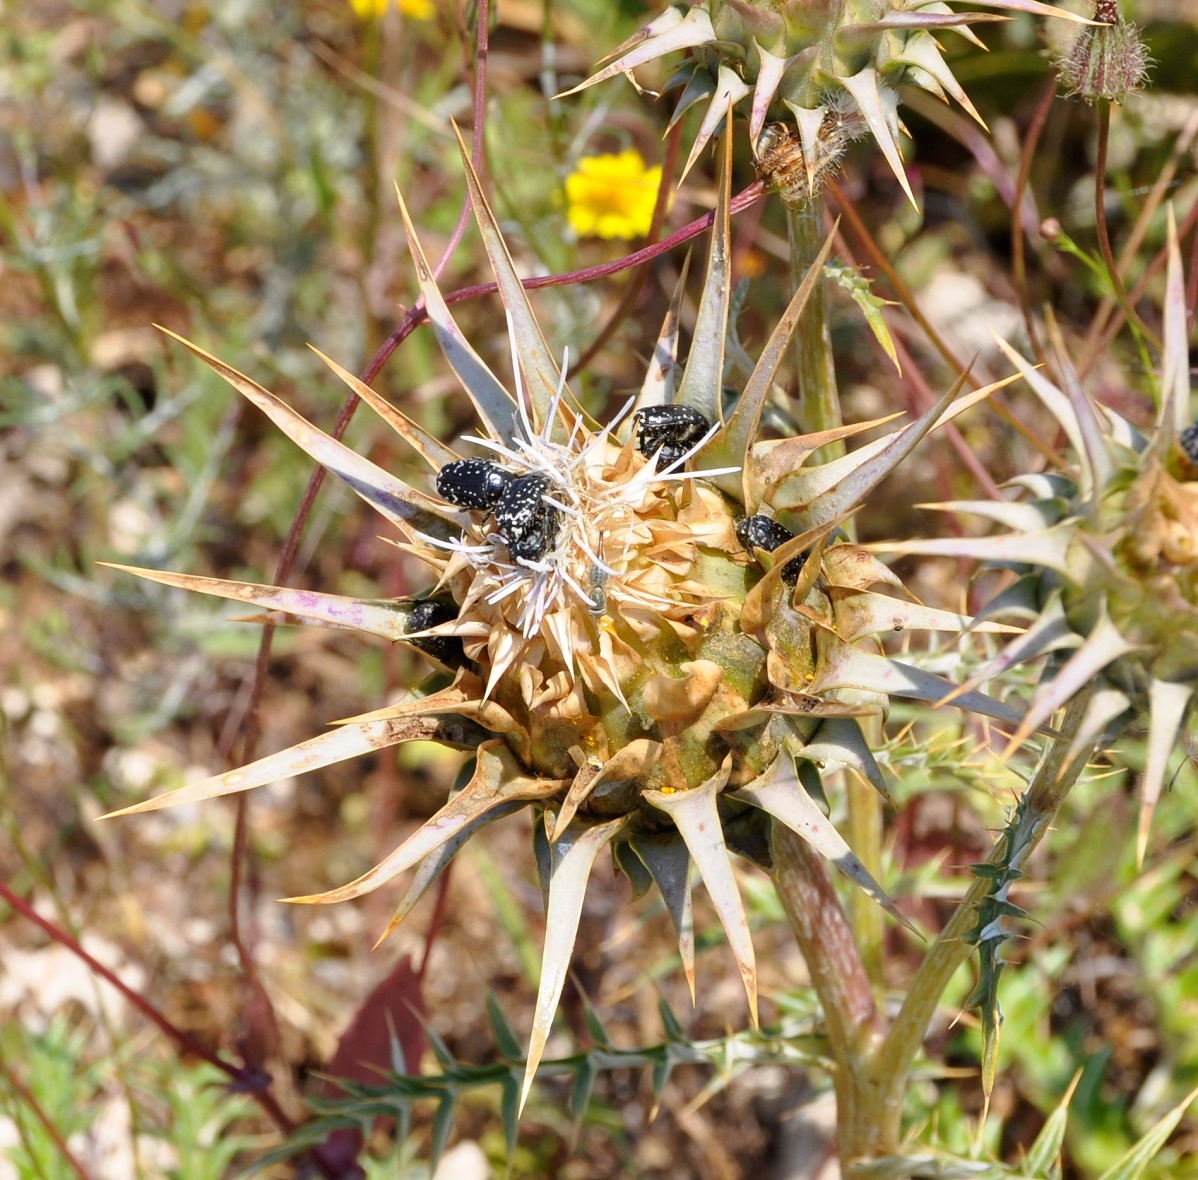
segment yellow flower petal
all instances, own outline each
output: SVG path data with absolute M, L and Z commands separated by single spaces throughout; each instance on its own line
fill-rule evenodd
M 435 14 L 434 0 L 350 0 L 351 5 L 360 19 L 382 19 L 393 1 L 404 16 L 418 20 L 431 20 Z
M 639 152 L 630 148 L 618 154 L 597 155 L 580 160 L 577 168 L 565 181 L 565 191 L 568 221 L 579 235 L 628 239 L 644 236 L 649 230 L 661 177 L 661 166 L 647 167 Z

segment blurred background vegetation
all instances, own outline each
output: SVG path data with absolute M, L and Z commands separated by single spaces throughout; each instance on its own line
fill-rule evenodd
M 256 1008 L 229 937 L 231 808 L 217 805 L 98 825 L 96 815 L 230 765 L 240 750 L 259 635 L 224 604 L 120 577 L 95 565 L 105 560 L 268 582 L 312 470 L 301 452 L 151 326 L 161 323 L 217 354 L 328 429 L 345 394 L 307 344 L 360 372 L 415 296 L 392 186 L 398 181 L 434 258 L 455 226 L 464 190 L 451 121 L 470 131 L 473 39 L 455 4 L 406 2 L 382 17 L 338 0 L 74 0 L 0 2 L 0 559 L 0 870 L 9 887 L 192 1035 L 268 1065 L 280 1103 L 296 1118 L 369 990 L 406 957 L 419 965 L 428 1024 L 461 1060 L 486 1061 L 494 1046 L 484 998 L 489 985 L 524 1037 L 535 981 L 541 903 L 521 818 L 467 847 L 440 909 L 431 896 L 376 954 L 368 949 L 389 915 L 389 898 L 296 913 L 273 899 L 341 884 L 390 849 L 403 826 L 436 810 L 460 763 L 419 746 L 274 785 L 255 797 L 239 914 L 274 1018 Z M 1161 806 L 1146 867 L 1132 863 L 1134 743 L 1070 804 L 1025 881 L 1024 905 L 1044 921 L 1010 952 L 999 1085 L 982 1141 L 1012 1164 L 1081 1069 L 1065 1153 L 1068 1176 L 1097 1176 L 1159 1112 L 1164 1087 L 1198 1083 L 1198 781 L 1187 761 Z M 220 1177 L 278 1143 L 279 1133 L 210 1067 L 184 1056 L 65 948 L 10 910 L 0 908 L 0 1177 L 77 1177 L 63 1143 L 91 1176 Z M 963 49 L 954 69 L 992 130 L 989 137 L 927 98 L 904 108 L 922 209 L 915 212 L 872 152 L 850 158 L 841 188 L 940 330 L 982 377 L 1002 375 L 986 326 L 1013 340 L 1023 330 L 1011 275 L 1009 199 L 1033 102 L 1050 69 L 1042 21 L 984 27 L 992 53 Z M 658 165 L 667 110 L 621 82 L 552 103 L 657 9 L 637 0 L 501 0 L 491 36 L 485 147 L 492 200 L 525 273 L 557 273 L 615 258 L 631 247 L 572 230 L 564 185 L 582 157 L 632 148 Z M 812 1079 L 774 1065 L 715 1079 L 710 1070 L 678 1070 L 656 1119 L 643 1070 L 603 1074 L 575 1150 L 563 1091 L 543 1087 L 524 1118 L 512 1173 L 529 1177 L 799 1177 L 805 1134 L 819 1141 Z M 720 1036 L 740 982 L 709 914 L 698 1008 L 692 1016 L 661 907 L 629 908 L 623 881 L 590 896 L 575 974 L 617 1043 L 659 1040 L 659 993 L 697 1038 Z M 1009 804 L 953 742 L 897 736 L 886 756 L 898 776 L 894 893 L 932 922 Z M 1179 217 L 1194 207 L 1198 16 L 1186 2 L 1143 0 L 1136 9 L 1155 59 L 1152 84 L 1114 122 L 1108 214 L 1118 237 L 1167 166 Z M 262 752 L 282 748 L 423 678 L 421 658 L 329 632 L 280 632 L 275 641 L 260 717 Z M 303 537 L 292 581 L 337 592 L 400 595 L 422 588 L 415 566 L 376 536 L 378 522 L 338 486 L 324 487 Z M 909 408 L 952 377 L 904 313 L 890 321 L 908 356 L 899 374 L 844 294 L 835 317 L 847 419 Z M 1082 104 L 1056 102 L 1031 174 L 1028 218 L 1055 218 L 1072 241 L 1093 244 L 1093 114 Z M 928 1056 L 950 1064 L 915 1087 L 912 1112 L 963 1151 L 978 1133 L 977 1031 L 948 1012 Z M 601 418 L 635 385 L 683 259 L 678 250 L 652 265 L 632 313 L 590 365 L 581 389 Z M 739 332 L 752 354 L 788 296 L 782 211 L 763 202 L 735 222 L 737 276 L 746 282 Z M 374 386 L 440 437 L 456 437 L 471 417 L 426 330 L 414 332 Z M 930 520 L 911 505 L 978 491 L 956 455 L 942 444 L 925 447 L 858 522 L 864 539 L 928 532 Z M 629 276 L 535 295 L 554 348 L 578 357 L 617 308 Z M 1105 290 L 1074 256 L 1042 237 L 1028 262 L 1032 294 L 1080 333 Z M 763 886 L 751 890 L 765 995 L 776 1018 L 804 1006 L 803 967 Z M 497 1090 L 474 1093 L 455 1123 L 453 1176 L 501 1174 L 505 1153 Z M 1121 344 L 1095 359 L 1090 386 L 1119 411 L 1144 417 L 1138 354 Z M 1035 459 L 995 416 L 973 415 L 966 440 L 997 481 Z M 418 1107 L 410 1142 L 392 1146 L 380 1129 L 370 1174 L 417 1176 L 433 1113 Z M 465 331 L 501 372 L 506 366 L 503 316 L 489 297 L 457 305 Z M 709 210 L 714 192 L 708 155 L 676 194 L 667 229 Z M 959 604 L 959 570 L 930 563 L 902 574 L 926 602 Z M 1198 1123 L 1184 1122 L 1151 1176 L 1198 1177 Z M 410 462 L 364 412 L 349 427 L 351 444 L 386 468 Z M 447 290 L 489 278 L 471 229 L 441 278 Z M 1163 214 L 1133 256 L 1148 260 L 1163 241 Z M 567 1025 L 585 1043 L 585 1013 L 576 995 Z M 735 188 L 754 179 L 748 159 L 737 161 Z

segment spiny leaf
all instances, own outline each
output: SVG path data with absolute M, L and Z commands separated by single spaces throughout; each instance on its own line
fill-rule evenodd
M 159 328 L 194 354 L 267 415 L 295 443 L 313 459 L 348 484 L 355 493 L 408 534 L 412 529 L 442 537 L 459 532 L 465 519 L 442 502 L 415 490 L 316 427 L 274 395 L 240 372 L 168 329 Z
M 715 90 L 696 135 L 692 147 L 679 179 L 684 181 L 703 149 L 711 139 L 722 120 L 726 120 L 730 127 L 732 108 L 750 92 L 751 88 L 736 71 L 721 63 L 718 68 Z
M 631 77 L 631 70 L 643 64 L 677 50 L 691 48 L 716 40 L 708 13 L 701 6 L 694 6 L 679 20 L 674 18 L 678 10 L 669 9 L 627 43 L 629 51 L 579 85 L 554 97 L 564 98 L 622 73 Z
M 693 1005 L 695 1001 L 695 938 L 690 880 L 691 858 L 685 842 L 672 833 L 661 834 L 638 832 L 632 838 L 631 845 L 652 876 L 658 887 L 677 934 L 680 959 Z
M 830 252 L 838 221 L 808 270 L 764 348 L 728 420 L 704 448 L 701 454 L 703 463 L 712 467 L 739 467 L 741 472 L 716 476 L 713 481 L 724 491 L 748 504 L 751 496 L 749 465 L 750 447 L 758 432 L 762 411 L 799 321 L 820 276 L 820 268 Z
M 1194 692 L 1193 685 L 1153 679 L 1149 687 L 1149 736 L 1147 746 L 1147 758 L 1141 784 L 1141 804 L 1136 843 L 1137 867 L 1142 866 L 1152 817 L 1163 786 L 1168 760 Z
M 522 1046 L 499 1001 L 493 990 L 488 987 L 486 994 L 486 1005 L 492 1032 L 501 1056 L 509 1061 L 517 1061 L 523 1058 Z
M 101 818 L 107 819 L 192 803 L 253 789 L 278 780 L 313 771 L 363 754 L 407 741 L 436 739 L 441 725 L 435 718 L 405 716 L 384 720 L 344 726 L 229 772 L 213 776 L 169 793 L 109 813 Z
M 600 824 L 586 824 L 576 820 L 551 848 L 552 862 L 546 918 L 546 929 L 542 965 L 526 1067 L 520 1091 L 518 1111 L 523 1109 L 545 1047 L 565 982 L 573 950 L 587 884 L 594 861 L 599 852 L 627 822 L 626 816 Z
M 884 98 L 879 88 L 877 71 L 872 66 L 868 66 L 855 75 L 837 79 L 852 96 L 865 119 L 870 131 L 876 140 L 901 187 L 913 206 L 918 206 L 906 176 L 905 168 L 893 126 L 894 112 L 889 99 Z
M 1098 676 L 1103 669 L 1116 660 L 1138 649 L 1136 645 L 1125 639 L 1108 617 L 1104 605 L 1100 619 L 1077 650 L 1051 680 L 1039 689 L 1002 755 L 1005 760 L 1042 724 L 1060 707 Z
M 836 688 L 861 689 L 935 703 L 945 699 L 956 686 L 946 679 L 887 657 L 858 649 L 829 637 L 816 678 L 808 689 L 814 696 Z M 953 705 L 1014 726 L 1018 725 L 1023 715 L 1020 711 L 980 693 L 972 692 L 957 695 L 952 701 Z
M 848 293 L 862 312 L 870 329 L 900 374 L 901 370 L 893 340 L 882 314 L 882 307 L 895 305 L 893 301 L 883 299 L 872 292 L 872 282 L 859 269 L 837 264 L 824 264 L 823 273 Z
M 515 801 L 495 808 L 468 824 L 439 847 L 419 861 L 411 879 L 387 926 L 375 942 L 373 949 L 377 949 L 407 917 L 427 891 L 441 876 L 452 862 L 458 852 L 480 830 L 497 820 L 524 809 L 524 801 Z
M 281 899 L 296 904 L 324 904 L 348 900 L 373 891 L 413 866 L 479 817 L 509 802 L 542 799 L 557 793 L 565 785 L 562 781 L 540 779 L 525 774 L 503 741 L 494 740 L 479 746 L 475 773 L 470 782 L 414 833 L 375 867 L 348 884 L 324 893 Z
M 540 431 L 548 421 L 551 407 L 563 379 L 560 369 L 549 349 L 493 213 L 484 195 L 467 146 L 455 124 L 455 130 L 464 167 L 470 200 L 505 310 L 510 318 L 511 331 L 528 398 L 531 404 L 534 426 Z M 552 424 L 552 436 L 564 438 L 564 427 L 560 420 Z
M 874 879 L 799 782 L 793 759 L 788 753 L 783 753 L 762 776 L 730 794 L 760 808 L 798 835 L 825 857 L 902 925 L 918 937 L 918 931 L 900 912 L 883 889 Z
M 718 196 L 703 291 L 692 337 L 692 344 L 675 400 L 677 404 L 689 406 L 714 424 L 722 420 L 722 395 L 725 341 L 731 292 L 730 266 L 731 119 L 723 137 Z
M 411 255 L 431 325 L 442 352 L 473 404 L 481 420 L 494 439 L 510 442 L 518 433 L 518 413 L 515 401 L 470 344 L 454 320 L 441 293 L 413 225 L 398 185 L 396 195 L 408 240 Z
M 394 601 L 372 601 L 299 589 L 241 582 L 155 570 L 106 562 L 98 564 L 165 585 L 261 606 L 267 609 L 356 630 L 395 642 L 406 639 L 407 618 Z
M 717 808 L 717 796 L 727 782 L 730 771 L 730 760 L 720 771 L 696 788 L 670 792 L 646 789 L 641 796 L 646 802 L 668 814 L 681 834 L 701 876 L 727 936 L 742 977 L 754 1028 L 758 1027 L 756 964 L 750 929 L 730 863 Z
M 436 470 L 459 457 L 453 450 L 435 438 L 353 374 L 346 370 L 310 343 L 309 348 L 369 406 Z
M 1061 1099 L 1051 1113 L 1027 1153 L 1024 1167 L 1033 1176 L 1046 1178 L 1059 1174 L 1059 1159 L 1067 1126 L 1069 1106 L 1084 1071 L 1079 1068 Z
M 430 1175 L 435 1174 L 448 1142 L 457 1108 L 457 1097 L 453 1090 L 446 1090 L 436 1108 L 429 1150 L 428 1166 Z

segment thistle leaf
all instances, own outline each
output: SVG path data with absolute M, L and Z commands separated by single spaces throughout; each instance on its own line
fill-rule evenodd
M 457 853 L 478 831 L 495 821 L 524 809 L 524 802 L 516 801 L 495 808 L 468 824 L 438 848 L 419 861 L 411 879 L 387 926 L 371 948 L 376 950 L 406 918 L 427 891 L 447 869 Z
M 669 9 L 627 43 L 630 50 L 578 86 L 554 96 L 559 99 L 569 96 L 620 74 L 629 74 L 632 69 L 675 51 L 695 47 L 717 39 L 707 12 L 701 6 L 695 6 L 680 20 L 674 20 L 672 13 L 677 11 Z
M 494 809 L 514 801 L 526 802 L 547 798 L 565 787 L 564 781 L 542 779 L 526 775 L 502 740 L 492 740 L 478 747 L 476 771 L 470 782 L 385 859 L 354 881 L 325 893 L 280 899 L 295 904 L 327 904 L 359 897 L 380 887 L 415 865 L 468 825 Z
M 826 490 L 818 491 L 811 485 L 810 473 L 799 471 L 793 480 L 782 480 L 771 498 L 775 509 L 791 508 L 803 512 L 808 528 L 859 507 L 861 502 L 918 444 L 930 432 L 1016 379 L 1008 378 L 991 384 L 958 399 L 964 380 L 963 376 L 941 398 L 936 404 L 909 425 L 877 443 L 814 470 L 825 478 Z
M 565 982 L 573 951 L 586 888 L 594 861 L 599 852 L 625 825 L 628 817 L 620 817 L 605 823 L 590 825 L 576 820 L 551 848 L 552 862 L 546 918 L 546 930 L 542 965 L 526 1067 L 519 1097 L 518 1112 L 523 1110 L 545 1047 Z
M 448 309 L 414 228 L 400 190 L 396 185 L 396 196 L 429 320 L 441 350 L 492 437 L 508 443 L 519 433 L 518 410 L 515 401 L 466 339 Z
M 1158 421 L 1163 425 L 1167 424 L 1166 431 L 1169 437 L 1176 439 L 1189 423 L 1190 371 L 1185 291 L 1180 253 L 1173 208 L 1171 203 L 1167 209 L 1167 261 L 1163 335 L 1164 350 Z
M 808 270 L 764 348 L 728 420 L 701 451 L 702 462 L 712 467 L 739 467 L 742 471 L 714 477 L 713 482 L 729 495 L 739 498 L 747 505 L 751 498 L 749 457 L 751 445 L 758 432 L 763 408 L 803 312 L 816 285 L 821 279 L 821 268 L 829 255 L 836 233 L 835 225 Z
M 999 523 L 1016 532 L 1032 533 L 1060 523 L 1068 509 L 1068 501 L 1054 498 L 1046 500 L 1024 501 L 982 500 L 920 503 L 914 506 L 922 509 L 973 515 Z
M 730 127 L 732 108 L 751 91 L 751 87 L 743 81 L 738 72 L 721 63 L 718 70 L 715 90 L 696 135 L 692 147 L 680 176 L 680 182 L 686 178 L 702 151 L 723 121 Z
M 681 310 L 691 255 L 687 253 L 654 349 L 651 360 L 634 409 L 672 403 L 674 395 Z M 627 438 L 630 428 L 630 418 L 620 436 Z
M 892 126 L 894 119 L 894 110 L 892 104 L 884 100 L 878 86 L 878 75 L 873 66 L 868 66 L 855 75 L 837 79 L 852 96 L 865 119 L 870 131 L 876 140 L 901 187 L 913 206 L 918 206 L 906 176 L 905 168 L 897 140 L 897 135 Z
M 457 1096 L 453 1089 L 446 1089 L 439 1101 L 436 1108 L 429 1149 L 428 1167 L 430 1175 L 434 1175 L 448 1143 L 457 1109 Z
M 833 864 L 906 929 L 921 938 L 915 927 L 903 916 L 799 782 L 793 758 L 784 752 L 763 774 L 744 787 L 731 793 L 731 797 L 741 799 L 765 811 L 808 843 Z
M 360 379 L 345 369 L 310 343 L 309 348 L 364 402 L 427 461 L 434 471 L 459 458 L 453 450 L 435 438 Z
M 556 841 L 572 820 L 578 808 L 600 784 L 607 782 L 617 782 L 637 778 L 648 770 L 656 761 L 663 749 L 661 743 L 646 739 L 636 739 L 621 749 L 606 763 L 593 769 L 589 764 L 580 768 L 563 802 L 550 835 L 550 841 Z
M 769 109 L 772 104 L 788 64 L 787 57 L 775 55 L 756 42 L 755 47 L 759 62 L 756 83 L 753 90 L 749 129 L 750 145 L 756 145 L 760 137 Z
M 1068 560 L 1069 545 L 1076 531 L 1076 521 L 1068 520 L 1051 528 L 1029 534 L 1019 533 L 980 537 L 952 537 L 904 542 L 883 542 L 862 546 L 869 551 L 899 555 L 948 556 L 969 558 L 992 563 L 1009 563 L 1038 566 L 1070 578 L 1071 570 Z
M 511 1061 L 521 1060 L 523 1056 L 522 1046 L 499 1001 L 492 989 L 488 988 L 486 998 L 488 1016 L 494 1037 L 501 1056 L 506 1060 Z
M 1175 1130 L 1185 1113 L 1198 1097 L 1198 1088 L 1194 1088 L 1157 1122 L 1116 1164 L 1102 1174 L 1099 1180 L 1138 1180 L 1147 1166 L 1159 1153 Z
M 725 345 L 731 291 L 730 256 L 731 119 L 724 133 L 717 205 L 713 224 L 706 276 L 692 338 L 692 344 L 675 400 L 677 404 L 689 406 L 714 424 L 723 420 L 721 410 Z
M 561 371 L 549 349 L 493 213 L 484 195 L 467 146 L 455 126 L 471 204 L 499 291 L 501 300 L 510 319 L 511 333 L 531 408 L 533 423 L 539 432 L 548 422 L 550 411 L 563 380 Z M 564 435 L 563 425 L 559 420 L 552 425 L 552 436 Z
M 1090 25 L 1098 23 L 1073 12 L 1044 3 L 1039 0 L 977 0 L 981 6 L 1054 18 Z
M 1028 1151 L 1024 1163 L 1026 1169 L 1032 1176 L 1045 1177 L 1059 1173 L 1060 1154 L 1064 1141 L 1070 1104 L 1084 1071 L 1078 1069 L 1061 1099 L 1048 1117 Z
M 695 943 L 692 899 L 690 882 L 691 858 L 685 842 L 672 833 L 655 833 L 639 832 L 632 837 L 631 845 L 652 876 L 658 887 L 677 934 L 680 958 L 690 993 L 692 1006 L 695 1002 Z
M 828 592 L 835 605 L 836 633 L 849 644 L 867 636 L 901 632 L 911 629 L 953 632 L 973 631 L 991 633 L 1017 633 L 1021 628 L 990 622 L 976 623 L 970 616 L 909 602 L 884 594 L 830 586 Z
M 1073 631 L 1066 618 L 1059 596 L 1047 603 L 1030 628 L 1014 640 L 995 657 L 940 701 L 941 705 L 952 703 L 957 697 L 1002 674 L 1017 664 L 1054 650 L 1079 646 L 1081 638 Z
M 885 801 L 893 806 L 893 801 L 874 755 L 855 718 L 828 717 L 824 719 L 810 740 L 805 742 L 799 752 L 799 757 L 818 762 L 829 762 L 850 767 L 875 788 Z
M 956 686 L 946 679 L 886 657 L 855 648 L 829 637 L 820 665 L 820 673 L 810 685 L 809 692 L 815 695 L 835 689 L 860 689 L 935 703 L 944 699 Z M 1022 713 L 1003 703 L 975 691 L 956 695 L 952 702 L 956 706 L 1016 727 L 1021 720 Z
M 730 863 L 717 808 L 717 798 L 727 781 L 731 767 L 729 761 L 721 770 L 698 787 L 672 792 L 645 790 L 642 797 L 647 802 L 668 814 L 681 834 L 701 876 L 727 936 L 744 983 L 753 1026 L 758 1028 L 756 965 L 750 930 Z
M 1136 853 L 1137 867 L 1142 866 L 1152 817 L 1163 786 L 1169 756 L 1180 731 L 1183 719 L 1195 690 L 1193 685 L 1152 679 L 1149 689 L 1149 732 L 1146 763 L 1141 784 L 1141 803 L 1137 834 Z
M 275 396 L 248 377 L 167 328 L 159 328 L 194 354 L 267 415 L 286 435 L 312 458 L 350 486 L 353 491 L 408 535 L 413 529 L 443 538 L 461 531 L 465 518 L 441 502 L 411 488 L 384 470 L 317 428 Z
M 373 602 L 350 597 L 270 585 L 248 583 L 148 569 L 106 562 L 98 564 L 165 585 L 251 604 L 332 625 L 350 628 L 395 642 L 406 639 L 406 618 L 394 602 L 382 601 Z
M 347 725 L 255 761 L 235 770 L 216 775 L 166 794 L 109 813 L 99 818 L 108 819 L 197 802 L 253 789 L 278 780 L 309 772 L 373 751 L 404 742 L 418 740 L 436 740 L 441 724 L 435 717 L 401 716 L 389 720 Z
M 1005 761 L 1042 724 L 1060 707 L 1089 683 L 1110 663 L 1138 649 L 1137 645 L 1126 640 L 1110 620 L 1104 608 L 1100 620 L 1077 650 L 1051 680 L 1038 690 L 1026 713 L 1001 756 Z

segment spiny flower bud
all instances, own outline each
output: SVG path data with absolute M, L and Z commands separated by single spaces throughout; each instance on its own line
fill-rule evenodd
M 1096 0 L 1094 19 L 1101 23 L 1084 28 L 1060 65 L 1061 75 L 1071 92 L 1092 104 L 1101 99 L 1121 103 L 1145 83 L 1150 60 L 1137 26 L 1123 21 L 1119 14 L 1116 0 Z

